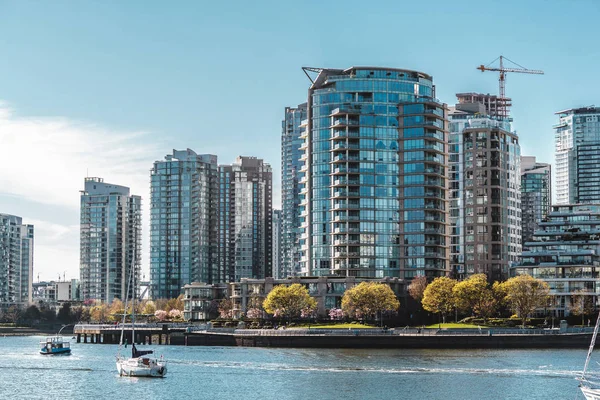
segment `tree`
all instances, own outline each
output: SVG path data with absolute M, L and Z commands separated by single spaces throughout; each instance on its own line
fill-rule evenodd
M 422 301 L 422 305 L 425 310 L 431 312 L 441 315 L 444 323 L 446 322 L 446 315 L 454 310 L 455 303 L 453 289 L 457 282 L 453 279 L 446 277 L 438 277 L 431 282 L 427 287 L 424 292 Z
M 315 310 L 317 305 L 315 299 L 310 296 L 307 289 L 303 286 L 297 283 L 289 286 L 283 285 L 275 286 L 269 293 L 263 303 L 263 307 L 266 312 L 275 316 L 280 316 L 289 319 L 300 317 L 302 313 L 306 314 L 311 311 Z
M 569 306 L 569 312 L 574 315 L 581 315 L 582 321 L 582 325 L 585 325 L 585 316 L 595 313 L 594 300 L 594 296 L 590 292 L 583 290 L 578 290 L 573 293 L 571 297 L 572 302 Z
M 476 316 L 481 316 L 485 318 L 491 315 L 495 308 L 495 301 L 493 293 L 488 284 L 486 274 L 476 274 L 471 276 L 467 279 L 457 283 L 452 289 L 456 305 L 459 309 L 467 312 L 471 312 Z
M 400 304 L 394 293 L 388 285 L 374 282 L 363 282 L 345 291 L 342 300 L 342 309 L 344 313 L 352 318 L 366 318 L 375 319 L 377 316 L 389 311 L 396 312 L 400 306 Z
M 155 311 L 154 315 L 158 321 L 162 321 L 161 322 L 166 320 L 168 315 L 167 311 L 163 310 L 159 310 Z
M 167 302 L 165 310 L 170 311 L 174 309 L 182 311 L 184 310 L 183 295 L 179 295 L 177 298 L 169 299 Z
M 230 299 L 224 298 L 219 303 L 218 312 L 219 310 L 219 317 L 223 319 L 228 319 L 233 318 L 233 303 Z
M 175 308 L 174 308 L 169 311 L 168 316 L 173 320 L 183 320 L 183 313 L 182 311 Z
M 69 302 L 65 302 L 61 307 L 58 312 L 57 319 L 63 324 L 68 324 L 72 322 L 73 321 L 73 317 L 71 311 L 71 305 Z
M 252 307 L 254 308 L 251 308 L 247 309 L 246 313 L 246 317 L 250 319 L 258 319 L 262 317 L 262 310 Z
M 125 309 L 124 303 L 119 299 L 118 298 L 114 298 L 110 306 L 109 311 L 110 315 L 110 319 L 114 321 L 118 321 L 122 320 Z
M 420 277 L 413 278 L 408 288 L 409 295 L 419 303 L 423 300 L 424 292 L 428 284 L 426 276 L 418 276 Z
M 149 315 L 154 315 L 156 308 L 154 302 L 150 300 L 147 300 L 143 305 L 142 314 Z
M 167 304 L 168 300 L 166 299 L 154 299 L 155 309 L 158 310 L 166 310 L 167 308 Z
M 39 323 L 41 319 L 41 313 L 39 309 L 36 305 L 31 305 L 26 309 L 21 318 L 25 323 L 34 325 Z
M 90 309 L 90 319 L 95 322 L 99 322 L 101 323 L 105 322 L 109 313 L 109 310 L 107 305 L 99 302 Z
M 532 277 L 528 275 L 519 275 L 504 282 L 499 285 L 505 294 L 505 299 L 507 303 L 511 308 L 522 320 L 523 327 L 524 327 L 528 316 L 538 308 L 544 307 L 547 303 L 549 295 L 549 288 L 547 283 L 541 280 Z
M 343 317 L 343 310 L 338 308 L 334 308 L 329 311 L 329 316 L 331 320 L 341 320 Z

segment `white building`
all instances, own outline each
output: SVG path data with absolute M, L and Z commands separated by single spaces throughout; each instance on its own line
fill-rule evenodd
M 102 178 L 85 178 L 85 188 L 81 193 L 80 242 L 80 275 L 82 300 L 90 299 L 111 302 L 115 298 L 124 300 L 126 296 L 131 269 L 134 268 L 134 278 L 137 282 L 141 265 L 141 196 L 130 195 L 130 189 L 123 186 L 105 183 Z M 133 290 L 130 290 L 129 297 L 133 296 Z

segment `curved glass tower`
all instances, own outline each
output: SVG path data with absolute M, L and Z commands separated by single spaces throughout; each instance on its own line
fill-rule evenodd
M 353 67 L 345 70 L 329 69 L 304 69 L 319 73 L 309 89 L 307 119 L 303 121 L 304 133 L 301 201 L 302 247 L 301 266 L 303 275 L 337 275 L 367 277 L 391 277 L 440 276 L 448 273 L 446 163 L 448 154 L 447 107 L 435 99 L 432 77 L 420 72 L 398 69 L 371 67 Z

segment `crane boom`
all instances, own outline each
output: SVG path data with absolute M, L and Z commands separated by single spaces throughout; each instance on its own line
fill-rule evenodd
M 505 57 L 501 56 L 500 57 L 492 62 L 492 63 L 499 59 L 499 67 L 491 67 L 483 65 L 483 64 L 476 68 L 483 72 L 488 71 L 499 72 L 499 110 L 498 112 L 500 117 L 507 118 L 508 116 L 508 111 L 509 99 L 507 99 L 505 95 L 506 73 L 510 72 L 515 73 L 536 74 L 540 75 L 545 73 L 541 70 L 533 70 L 525 68 L 518 64 L 513 62 Z M 505 59 L 521 68 L 505 68 L 503 62 Z
M 541 70 L 520 69 L 510 68 L 502 68 L 504 69 L 496 68 L 492 68 L 482 65 L 476 68 L 482 71 L 482 72 L 487 71 L 492 71 L 501 72 L 499 71 L 508 72 L 526 73 L 529 74 L 543 74 L 545 73 Z

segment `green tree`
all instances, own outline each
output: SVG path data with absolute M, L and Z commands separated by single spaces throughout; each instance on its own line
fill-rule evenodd
M 64 302 L 58 312 L 57 319 L 63 324 L 68 324 L 72 322 L 73 321 L 73 317 L 71 311 L 71 304 L 68 302 Z
M 595 311 L 594 300 L 594 296 L 590 292 L 583 290 L 578 290 L 573 293 L 571 297 L 572 301 L 568 308 L 570 313 L 574 315 L 580 315 L 582 319 L 582 325 L 585 325 L 585 316 L 593 314 Z
M 500 288 L 505 294 L 505 300 L 510 307 L 522 320 L 522 325 L 524 326 L 529 315 L 533 313 L 538 308 L 544 307 L 547 303 L 549 295 L 549 288 L 547 283 L 541 280 L 532 277 L 528 275 L 519 275 L 508 280 L 500 284 Z
M 470 312 L 475 316 L 487 318 L 495 311 L 495 299 L 491 288 L 490 288 L 485 274 L 476 274 L 471 276 L 467 279 L 460 282 L 456 283 L 452 290 L 454 295 L 455 303 L 459 310 Z
M 413 278 L 411 282 L 408 287 L 408 291 L 410 296 L 415 300 L 420 303 L 422 301 L 426 287 L 428 286 L 427 278 L 424 276 L 418 276 L 420 277 Z
M 352 318 L 363 319 L 361 318 L 371 319 L 375 319 L 379 314 L 382 318 L 384 312 L 395 312 L 399 309 L 400 304 L 394 293 L 387 284 L 372 282 L 361 282 L 361 283 L 345 291 L 342 301 L 342 309 L 345 314 Z
M 440 314 L 444 323 L 446 322 L 446 315 L 452 312 L 455 306 L 455 302 L 454 298 L 453 289 L 457 282 L 453 279 L 446 277 L 438 277 L 431 282 L 427 287 L 424 292 L 422 301 L 422 305 L 425 310 L 436 314 Z
M 40 322 L 41 318 L 41 313 L 39 309 L 36 305 L 31 305 L 26 309 L 21 318 L 27 324 L 37 324 Z
M 283 285 L 275 286 L 269 293 L 263 303 L 263 307 L 266 312 L 276 317 L 283 317 L 289 320 L 300 317 L 303 311 L 307 314 L 315 310 L 317 305 L 316 300 L 310 296 L 307 289 L 303 286 L 297 283 L 289 286 Z

